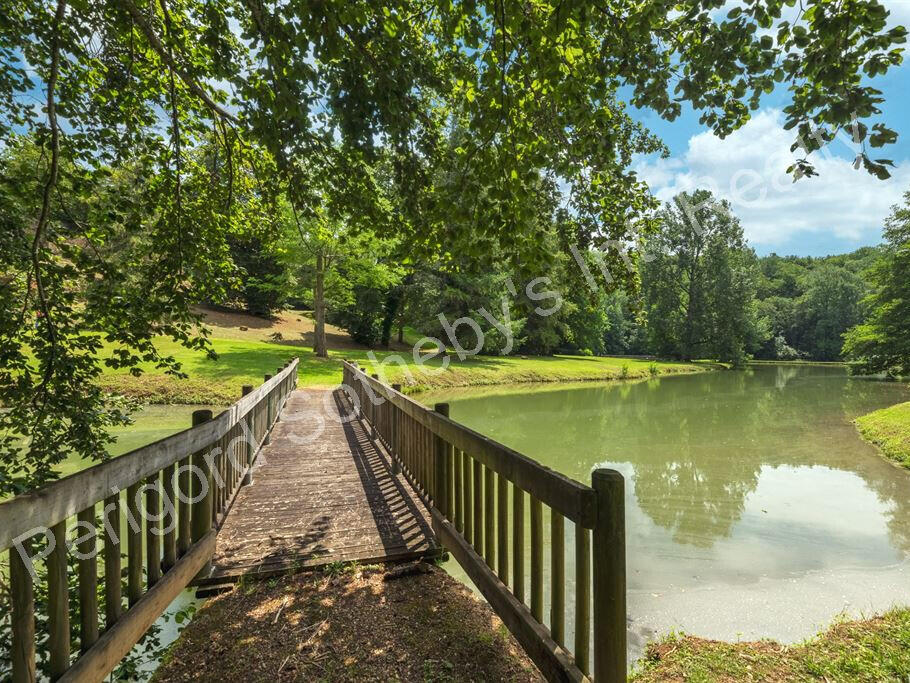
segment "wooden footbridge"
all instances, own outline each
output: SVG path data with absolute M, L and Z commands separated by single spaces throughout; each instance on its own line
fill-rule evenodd
M 363 563 L 411 560 L 440 554 L 432 532 L 429 512 L 404 476 L 394 473 L 389 457 L 360 420 L 355 420 L 341 390 L 308 390 L 292 392 L 258 459 L 251 486 L 242 487 L 219 530 L 212 572 L 197 583 L 210 584 L 236 580 L 243 575 L 272 575 L 293 568 L 312 568 L 332 563 L 357 561 Z
M 246 387 L 239 401 L 214 418 L 209 411 L 196 411 L 192 428 L 0 504 L 0 549 L 9 549 L 12 647 L 6 672 L 0 659 L 0 678 L 36 681 L 36 582 L 46 582 L 47 668 L 53 681 L 102 681 L 183 589 L 192 585 L 207 587 L 343 562 L 397 562 L 451 553 L 549 681 L 588 681 L 592 669 L 598 682 L 626 679 L 625 551 L 622 476 L 610 470 L 595 470 L 591 487 L 570 479 L 451 420 L 445 403 L 429 409 L 345 361 L 342 386 L 332 390 L 298 390 L 296 358 L 257 388 Z M 71 600 L 80 623 L 70 625 Z M 79 578 L 72 588 L 68 577 L 71 571 Z

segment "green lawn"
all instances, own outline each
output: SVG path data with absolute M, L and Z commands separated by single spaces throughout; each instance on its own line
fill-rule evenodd
M 632 679 L 637 683 L 652 683 L 672 681 L 724 682 L 743 681 L 818 681 L 822 682 L 905 681 L 910 677 L 910 609 L 895 609 L 879 617 L 839 623 L 811 640 L 788 647 L 772 641 L 729 643 L 675 635 L 649 647 Z
M 182 404 L 226 404 L 238 399 L 243 384 L 259 385 L 266 373 L 272 374 L 287 360 L 295 356 L 300 357 L 299 382 L 301 386 L 335 385 L 341 381 L 341 358 L 347 358 L 374 372 L 381 373 L 388 382 L 403 382 L 408 392 L 442 388 L 526 382 L 546 382 L 643 378 L 651 375 L 701 371 L 704 365 L 617 358 L 554 356 L 550 357 L 489 357 L 473 356 L 460 361 L 452 355 L 448 369 L 441 369 L 443 361 L 437 358 L 422 364 L 416 364 L 412 353 L 379 351 L 374 354 L 380 362 L 395 354 L 404 362 L 388 360 L 381 367 L 372 363 L 366 350 L 330 350 L 328 359 L 317 358 L 308 348 L 289 344 L 242 340 L 213 338 L 212 345 L 219 358 L 211 361 L 204 354 L 186 349 L 170 340 L 163 339 L 157 344 L 160 351 L 177 357 L 189 379 L 179 379 L 163 374 L 152 367 L 145 367 L 143 376 L 135 377 L 124 371 L 107 371 L 101 379 L 105 389 L 139 398 L 149 403 Z
M 695 372 L 704 370 L 706 366 L 688 363 L 660 362 L 627 358 L 571 356 L 473 356 L 461 361 L 451 355 L 448 368 L 442 369 L 442 359 L 434 359 L 419 368 L 412 357 L 407 357 L 407 366 L 387 361 L 382 369 L 389 382 L 401 382 L 411 392 L 446 388 L 534 382 L 567 382 L 645 378 L 654 375 Z M 370 364 L 370 372 L 380 371 L 374 365 Z
M 863 437 L 878 446 L 886 457 L 910 469 L 910 401 L 872 412 L 857 419 L 856 424 Z
M 160 352 L 174 356 L 181 364 L 188 378 L 180 379 L 167 375 L 149 365 L 141 366 L 145 373 L 136 378 L 123 370 L 106 370 L 102 378 L 102 386 L 111 391 L 128 395 L 150 403 L 177 404 L 231 404 L 240 397 L 242 386 L 246 384 L 257 385 L 263 382 L 264 373 L 275 374 L 278 368 L 296 354 L 316 361 L 311 352 L 302 353 L 302 348 L 284 344 L 226 339 L 212 339 L 212 345 L 218 356 L 217 360 L 210 360 L 205 354 L 187 349 L 169 339 L 162 338 L 156 344 Z M 335 373 L 328 364 L 316 362 L 305 370 L 301 367 L 301 375 L 313 378 L 313 383 L 330 383 Z

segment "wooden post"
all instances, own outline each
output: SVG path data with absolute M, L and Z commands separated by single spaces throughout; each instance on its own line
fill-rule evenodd
M 122 606 L 121 566 L 121 533 L 120 500 L 119 493 L 115 493 L 105 499 L 104 506 L 105 527 L 104 554 L 105 627 L 109 630 L 120 617 Z
M 464 491 L 463 478 L 462 455 L 460 449 L 453 449 L 452 455 L 453 459 L 453 464 L 452 473 L 453 479 L 451 489 L 453 499 L 450 501 L 454 510 L 454 517 L 452 520 L 455 525 L 456 529 L 459 533 L 464 533 Z
M 355 406 L 355 419 L 362 419 L 363 415 L 363 407 L 362 403 L 361 392 L 357 387 L 360 380 L 358 373 L 360 371 L 357 362 L 351 363 L 352 369 L 350 377 L 350 387 L 358 399 Z
M 448 470 L 448 462 L 447 455 L 449 446 L 440 436 L 435 436 L 433 497 L 435 507 L 445 516 L 449 508 L 448 503 L 448 484 L 447 480 Z M 436 403 L 434 407 L 434 411 L 448 418 L 450 410 L 448 403 Z
M 463 480 L 464 492 L 463 496 L 464 520 L 463 534 L 466 540 L 469 544 L 473 544 L 474 540 L 474 531 L 473 510 L 474 510 L 472 472 L 473 468 L 472 459 L 467 452 L 462 451 L 462 456 Z
M 590 626 L 591 572 L 590 567 L 591 555 L 590 534 L 589 530 L 576 523 L 576 592 L 575 615 L 575 644 L 574 653 L 577 665 L 584 675 L 590 675 Z
M 249 416 L 253 413 L 250 411 L 247 416 L 243 418 L 247 428 L 246 432 L 244 433 L 243 444 L 247 469 L 246 470 L 242 483 L 244 487 L 252 484 L 252 464 L 255 453 L 250 442 L 252 429 Z M 252 392 L 254 388 L 252 385 L 242 385 L 241 397 L 245 396 Z
M 66 537 L 66 524 L 65 520 L 54 525 L 51 530 L 56 543 L 47 560 L 48 582 L 49 660 L 50 678 L 54 681 L 60 678 L 69 668 L 70 650 L 69 602 Z
M 593 531 L 593 611 L 594 633 L 594 679 L 600 681 L 625 681 L 627 676 L 627 636 L 624 480 L 618 471 L 599 468 L 592 473 L 592 486 L 597 494 L 597 512 L 596 525 Z
M 146 501 L 145 511 L 146 539 L 147 587 L 151 588 L 160 578 L 161 570 L 160 525 L 159 472 L 147 478 L 145 483 Z
M 530 541 L 531 547 L 530 570 L 531 581 L 530 604 L 532 615 L 539 623 L 543 623 L 543 535 L 542 506 L 541 501 L 530 495 L 530 516 L 531 526 Z
M 483 485 L 483 464 L 474 458 L 472 465 L 473 469 L 472 475 L 473 479 L 472 488 L 473 508 L 473 544 L 477 553 L 482 556 L 484 552 L 484 508 Z
M 98 602 L 97 579 L 97 541 L 95 523 L 95 505 L 78 512 L 78 517 L 80 532 L 78 536 L 79 541 L 77 545 L 78 557 L 78 572 L 80 619 L 80 647 L 83 654 L 98 640 Z M 82 530 L 87 526 L 91 528 L 90 532 Z
M 167 571 L 176 564 L 177 558 L 177 519 L 176 514 L 178 502 L 175 495 L 175 464 L 170 464 L 162 470 L 163 484 L 164 515 L 163 558 L 163 571 Z
M 377 420 L 378 406 L 374 400 L 371 400 L 370 419 L 371 439 L 375 441 L 377 436 L 377 428 L 376 424 Z M 371 387 L 370 395 L 375 398 L 377 398 L 379 393 L 373 392 Z M 378 381 L 378 375 L 374 373 L 371 375 L 372 379 Z
M 216 445 L 219 451 L 217 456 L 214 461 L 218 477 L 216 480 L 213 476 L 213 484 L 215 488 L 215 494 L 213 504 L 212 518 L 213 524 L 217 522 L 219 514 L 223 511 L 226 502 L 227 484 L 226 470 L 227 456 L 226 452 L 227 436 L 226 434 L 219 438 Z
M 182 557 L 189 550 L 191 534 L 190 528 L 191 508 L 189 501 L 191 497 L 191 482 L 192 478 L 191 465 L 191 458 L 187 456 L 180 460 L 178 466 L 178 489 L 180 493 L 178 500 L 175 504 L 178 508 L 178 524 L 177 547 L 178 556 Z
M 525 588 L 524 573 L 525 535 L 524 491 L 513 483 L 513 565 L 512 591 L 519 602 L 524 602 Z
M 142 525 L 139 502 L 140 486 L 137 482 L 127 487 L 127 509 L 128 581 L 127 591 L 128 595 L 128 604 L 131 608 L 142 596 Z
M 551 507 L 551 601 L 550 628 L 552 638 L 560 645 L 565 646 L 565 574 L 564 517 L 556 510 Z
M 14 547 L 9 550 L 10 562 L 10 595 L 12 603 L 12 653 L 12 679 L 14 683 L 34 683 L 36 679 L 35 629 L 34 606 L 34 589 L 32 577 L 18 549 Z M 31 556 L 32 540 L 27 539 L 22 542 L 21 549 L 27 556 Z
M 508 527 L 509 517 L 508 494 L 508 481 L 504 475 L 500 473 L 497 477 L 497 573 L 504 585 L 509 585 L 509 550 Z
M 212 476 L 205 458 L 205 449 L 193 454 L 194 478 L 195 480 L 191 524 L 191 538 L 193 545 L 203 539 L 212 527 L 212 515 L 214 495 Z M 203 409 L 194 411 L 192 415 L 192 421 L 193 427 L 212 420 L 212 410 Z M 210 560 L 203 567 L 199 574 L 201 576 L 207 575 L 211 568 Z M 199 496 L 200 491 L 197 487 L 203 488 L 204 495 Z
M 495 571 L 496 567 L 495 522 L 495 493 L 494 472 L 491 468 L 484 466 L 484 508 L 485 512 L 484 519 L 484 557 L 490 569 Z
M 445 456 L 446 462 L 446 477 L 447 491 L 446 495 L 447 505 L 447 518 L 454 523 L 457 519 L 456 508 L 455 468 L 455 450 L 453 446 L 447 443 Z
M 272 409 L 271 396 L 267 394 L 264 399 L 267 407 L 265 431 L 265 435 L 262 444 L 264 446 L 270 444 L 270 430 L 272 423 Z M 264 374 L 264 382 L 268 382 L 273 376 L 269 374 Z
M 284 380 L 282 380 L 279 387 L 278 398 L 277 396 L 275 415 L 275 422 L 280 421 L 281 409 L 281 401 L 283 397 L 283 390 Z M 287 363 L 277 369 L 276 376 L 282 372 L 286 367 Z
M 392 474 L 396 477 L 400 472 L 400 467 L 399 458 L 401 458 L 399 441 L 400 433 L 400 418 L 398 409 L 393 406 L 392 411 L 392 435 L 390 447 L 392 458 Z M 402 386 L 400 383 L 393 383 L 392 386 L 393 391 L 400 393 Z

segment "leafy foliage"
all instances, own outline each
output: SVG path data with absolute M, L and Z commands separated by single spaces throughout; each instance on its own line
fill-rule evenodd
M 868 291 L 864 275 L 880 257 L 880 251 L 876 248 L 864 247 L 852 253 L 821 258 L 803 257 L 783 257 L 773 254 L 760 259 L 761 278 L 758 283 L 757 304 L 759 317 L 765 321 L 769 335 L 756 353 L 758 358 L 790 360 L 801 358 L 826 361 L 839 360 L 841 356 L 842 337 L 845 332 L 864 318 L 861 301 Z
M 858 372 L 884 372 L 894 375 L 910 375 L 910 191 L 904 195 L 904 205 L 895 207 L 886 223 L 884 233 L 886 244 L 882 258 L 871 271 L 871 278 L 874 289 L 863 304 L 870 310 L 865 322 L 851 329 L 846 336 L 843 351 Z
M 740 364 L 761 338 L 753 301 L 757 271 L 753 252 L 747 247 L 739 221 L 731 215 L 728 204 L 716 201 L 708 191 L 701 190 L 690 195 L 683 193 L 662 211 L 663 228 L 649 246 L 650 253 L 643 263 L 643 284 L 650 342 L 658 354 L 688 359 L 708 357 Z
M 396 266 L 393 259 L 393 245 L 386 240 L 380 240 L 370 233 L 362 233 L 347 240 L 342 254 L 327 283 L 328 321 L 348 331 L 353 339 L 359 343 L 374 348 L 381 345 L 383 332 L 383 322 L 386 316 L 386 304 L 388 295 L 401 281 L 400 267 Z
M 179 374 L 174 359 L 158 354 L 150 339 L 160 334 L 203 349 L 191 305 L 218 299 L 236 283 L 230 241 L 244 216 L 242 155 L 264 151 L 269 163 L 250 162 L 259 196 L 267 200 L 281 192 L 298 218 L 403 240 L 411 256 L 431 263 L 498 253 L 513 255 L 522 268 L 549 263 L 551 243 L 540 237 L 538 198 L 542 187 L 561 187 L 573 221 L 573 242 L 584 249 L 601 240 L 628 240 L 653 232 L 655 202 L 630 166 L 634 154 L 661 151 L 663 145 L 627 114 L 628 102 L 673 120 L 687 101 L 718 136 L 736 130 L 776 84 L 791 90 L 786 116 L 806 154 L 792 169 L 796 176 L 814 173 L 809 154 L 846 126 L 864 149 L 856 163 L 883 178 L 890 163 L 866 152 L 893 142 L 897 135 L 876 118 L 882 96 L 869 82 L 901 61 L 906 30 L 886 27 L 887 12 L 877 0 L 806 0 L 794 21 L 782 19 L 792 0 L 756 0 L 719 15 L 717 0 L 618 2 L 609 4 L 337 0 L 315 3 L 239 0 L 120 0 L 114 4 L 11 0 L 0 17 L 0 134 L 4 143 L 0 189 L 2 319 L 0 323 L 0 400 L 11 410 L 1 415 L 0 493 L 34 488 L 54 476 L 53 465 L 70 449 L 86 457 L 102 457 L 106 427 L 124 422 L 127 413 L 95 388 L 100 362 L 135 370 L 145 360 Z M 635 289 L 637 274 L 616 267 L 618 288 Z M 557 322 L 549 321 L 539 334 L 544 349 L 557 339 Z M 97 357 L 102 339 L 118 345 L 110 359 Z M 316 254 L 317 272 L 326 275 L 325 255 Z M 325 355 L 324 340 L 316 334 L 317 353 Z

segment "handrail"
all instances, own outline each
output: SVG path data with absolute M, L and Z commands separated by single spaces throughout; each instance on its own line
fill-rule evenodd
M 208 571 L 215 546 L 214 525 L 225 516 L 233 496 L 248 479 L 255 461 L 290 394 L 296 388 L 298 361 L 295 357 L 257 388 L 245 387 L 241 398 L 213 419 L 209 410 L 195 411 L 191 428 L 64 478 L 37 491 L 0 503 L 0 551 L 9 549 L 12 620 L 12 678 L 16 683 L 36 680 L 36 655 L 34 587 L 36 562 L 47 566 L 49 668 L 52 680 L 101 680 L 113 669 L 193 578 Z M 71 556 L 78 564 L 79 656 L 70 656 L 70 642 L 68 569 Z M 122 586 L 122 537 L 126 536 L 127 584 Z M 104 630 L 99 628 L 99 582 L 103 582 Z M 32 539 L 43 532 L 48 546 L 36 553 Z M 98 570 L 98 535 L 103 537 L 103 572 Z M 81 531 L 74 544 L 66 544 L 68 529 Z M 98 503 L 103 507 L 100 517 L 103 533 L 99 534 Z M 121 510 L 125 501 L 126 529 L 121 521 Z M 129 605 L 124 611 L 123 588 Z M 75 515 L 75 524 L 67 523 Z
M 221 438 L 253 409 L 262 399 L 296 370 L 298 362 L 296 358 L 292 364 L 229 407 L 212 420 L 171 435 L 162 439 L 55 481 L 37 491 L 20 495 L 0 504 L 0 550 L 8 549 L 19 535 L 39 526 L 50 527 L 108 496 L 115 490 L 120 490 L 176 462 L 187 454 L 197 451 Z
M 588 681 L 592 666 L 596 681 L 625 681 L 627 672 L 624 507 L 624 479 L 614 470 L 600 469 L 593 471 L 591 487 L 573 480 L 449 418 L 447 404 L 437 404 L 432 410 L 403 395 L 397 385 L 389 387 L 347 360 L 343 364 L 343 387 L 358 415 L 370 425 L 371 436 L 384 445 L 392 460 L 393 473 L 402 471 L 429 507 L 437 538 L 448 549 L 549 681 Z M 574 522 L 575 579 L 574 648 L 567 645 L 565 589 L 566 521 Z M 549 533 L 550 584 L 549 619 L 544 619 L 544 533 Z M 543 505 L 550 508 L 550 527 L 543 526 Z M 526 529 L 530 529 L 530 548 L 525 545 Z M 531 598 L 524 601 L 527 587 Z
M 361 380 L 369 385 L 374 394 L 391 403 L 454 447 L 469 452 L 485 466 L 502 475 L 549 506 L 556 509 L 567 518 L 589 528 L 594 525 L 596 493 L 593 489 L 451 419 L 447 416 L 429 409 L 398 391 L 363 373 Z

